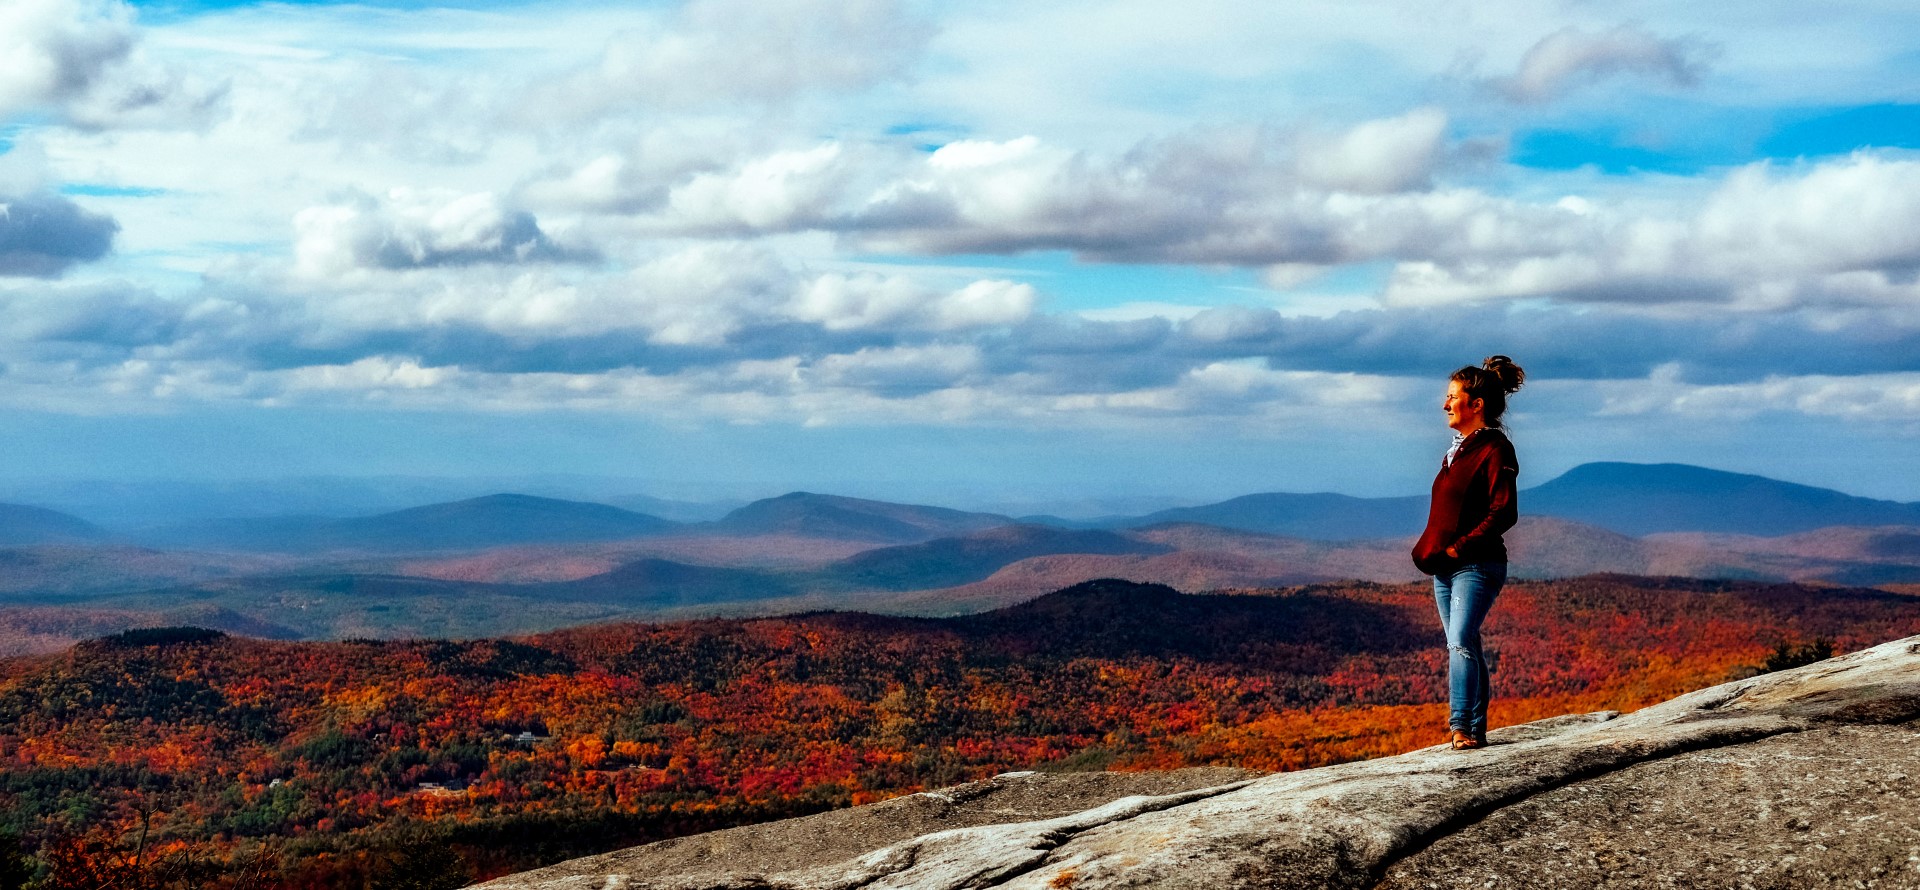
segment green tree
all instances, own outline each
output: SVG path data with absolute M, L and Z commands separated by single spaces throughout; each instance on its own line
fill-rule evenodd
M 0 833 L 0 890 L 22 890 L 37 873 L 37 865 L 20 838 L 10 833 Z
M 1794 644 L 1784 641 L 1778 643 L 1763 665 L 1763 672 L 1771 672 L 1795 668 L 1815 663 L 1833 657 L 1834 653 L 1834 644 L 1832 640 L 1823 637 L 1806 644 Z
M 444 845 L 430 843 L 414 849 L 391 851 L 382 868 L 368 883 L 368 890 L 456 890 L 469 884 L 473 876 L 471 869 L 459 855 Z

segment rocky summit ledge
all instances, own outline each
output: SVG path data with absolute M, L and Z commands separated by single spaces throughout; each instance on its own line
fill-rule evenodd
M 1920 635 L 1800 668 L 1713 687 L 1623 716 L 1608 712 L 1551 719 L 1494 731 L 1487 749 L 1458 753 L 1439 746 L 1389 758 L 1266 776 L 1222 770 L 1044 776 L 1017 774 L 860 808 L 648 845 L 494 880 L 487 890 L 614 890 L 937 888 L 1450 888 L 1455 887 L 1920 888 Z

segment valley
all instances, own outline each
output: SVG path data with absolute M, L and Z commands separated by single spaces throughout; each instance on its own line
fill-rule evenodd
M 476 638 L 532 633 L 601 621 L 779 614 L 829 608 L 931 616 L 987 611 L 1097 577 L 1161 583 L 1189 592 L 1273 587 L 1352 580 L 1394 584 L 1419 578 L 1405 556 L 1424 509 L 1421 498 L 1360 498 L 1329 494 L 1268 494 L 1098 521 L 998 514 L 798 492 L 745 504 L 711 520 L 675 521 L 607 504 L 501 494 L 358 517 L 273 517 L 185 522 L 112 529 L 38 506 L 0 512 L 0 655 L 50 652 L 92 636 L 145 626 L 191 624 L 277 639 Z M 1515 578 L 1551 579 L 1599 573 L 1877 586 L 1920 583 L 1920 506 L 1867 499 L 1757 477 L 1675 465 L 1588 464 L 1524 492 L 1522 522 L 1508 536 Z

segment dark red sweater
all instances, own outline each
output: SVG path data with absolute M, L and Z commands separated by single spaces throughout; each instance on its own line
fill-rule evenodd
M 1510 440 L 1499 429 L 1485 428 L 1469 436 L 1451 463 L 1443 465 L 1433 484 L 1429 518 L 1425 530 L 1411 551 L 1414 564 L 1429 575 L 1448 573 L 1472 562 L 1506 562 L 1508 557 L 1502 534 L 1515 525 L 1518 518 L 1516 484 L 1519 464 Z M 1450 545 L 1459 554 L 1457 558 L 1445 555 Z

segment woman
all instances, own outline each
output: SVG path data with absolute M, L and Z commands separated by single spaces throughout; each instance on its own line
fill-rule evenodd
M 1481 367 L 1463 367 L 1452 374 L 1442 408 L 1455 435 L 1434 482 L 1428 522 L 1411 555 L 1418 569 L 1433 576 L 1435 596 L 1449 651 L 1450 743 L 1455 750 L 1484 747 L 1490 686 L 1479 630 L 1506 578 L 1507 554 L 1501 535 L 1517 522 L 1517 457 L 1501 423 L 1508 395 L 1521 387 L 1525 372 L 1504 355 L 1488 357 Z

